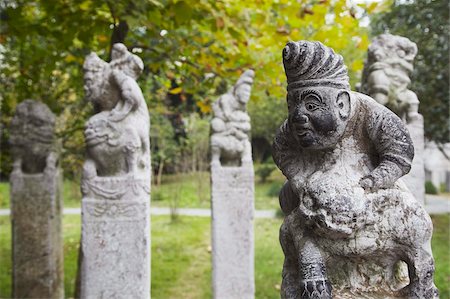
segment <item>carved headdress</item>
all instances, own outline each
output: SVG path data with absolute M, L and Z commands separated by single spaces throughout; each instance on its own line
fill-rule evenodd
M 324 46 L 321 42 L 300 41 L 296 42 L 288 42 L 283 51 L 283 62 L 287 79 L 288 85 L 287 89 L 289 90 L 311 86 L 328 86 L 337 88 L 350 89 L 349 80 L 346 67 L 341 55 L 337 54 L 331 48 Z

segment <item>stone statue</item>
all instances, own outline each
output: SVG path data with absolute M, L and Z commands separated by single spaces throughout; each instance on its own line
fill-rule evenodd
M 383 34 L 375 37 L 368 49 L 368 55 L 363 72 L 361 91 L 371 96 L 379 103 L 386 106 L 395 112 L 401 118 L 406 122 L 414 119 L 418 117 L 419 100 L 414 92 L 407 88 L 411 82 L 409 77 L 413 70 L 413 61 L 417 53 L 417 45 L 404 37 L 387 34 Z
M 56 140 L 54 135 L 55 131 L 55 117 L 45 104 L 31 100 L 25 100 L 16 107 L 16 112 L 11 122 L 10 144 L 14 161 L 13 166 L 13 171 L 31 174 L 42 173 L 46 172 L 51 173 L 55 171 L 58 156 Z
M 403 123 L 395 114 L 366 95 L 351 91 L 346 67 L 341 56 L 319 42 L 300 41 L 288 43 L 283 51 L 283 61 L 288 83 L 287 90 L 288 117 L 278 130 L 273 145 L 274 161 L 288 179 L 280 192 L 280 204 L 285 216 L 280 232 L 280 240 L 285 257 L 281 292 L 282 298 L 393 298 L 397 296 L 404 298 L 438 298 L 438 292 L 433 282 L 434 264 L 429 241 L 432 235 L 432 224 L 429 216 L 400 179 L 410 169 L 414 151 L 410 136 Z M 405 278 L 405 262 L 410 276 Z
M 150 165 L 149 138 L 149 117 L 146 103 L 139 87 L 135 81 L 143 69 L 143 61 L 138 57 L 128 52 L 123 44 L 114 44 L 112 52 L 113 60 L 109 64 L 100 59 L 95 53 L 91 53 L 86 59 L 84 64 L 85 76 L 85 86 L 86 98 L 93 104 L 96 114 L 88 120 L 85 132 L 87 147 L 87 159 L 84 165 L 83 177 L 87 179 L 97 176 L 112 176 L 128 174 L 143 178 L 148 178 Z
M 249 100 L 255 71 L 247 70 L 241 76 L 234 87 L 227 93 L 221 96 L 213 105 L 214 117 L 211 123 L 212 130 L 211 141 L 212 160 L 211 166 L 212 246 L 212 279 L 213 299 L 241 298 L 250 299 L 254 298 L 255 293 L 254 270 L 254 241 L 253 230 L 254 208 L 254 172 L 253 168 L 251 144 L 249 140 L 250 128 L 250 118 L 246 110 L 246 105 Z
M 106 62 L 93 53 L 87 56 L 84 65 L 85 92 L 87 100 L 92 103 L 96 114 L 90 118 L 86 125 L 85 134 L 87 153 L 81 184 L 83 197 L 82 204 L 83 218 L 81 256 L 81 275 L 80 298 L 150 298 L 150 231 L 149 226 L 150 168 L 149 117 L 147 105 L 136 80 L 143 70 L 143 62 L 139 57 L 129 52 L 123 44 L 115 44 L 112 49 L 110 64 Z
M 425 193 L 424 146 L 425 146 L 424 135 L 424 125 L 422 115 L 418 113 L 419 101 L 415 93 L 407 88 L 411 81 L 409 77 L 413 70 L 413 61 L 417 52 L 417 47 L 415 43 L 404 37 L 387 34 L 383 34 L 374 38 L 374 39 L 368 50 L 368 56 L 364 68 L 361 89 L 362 92 L 372 97 L 379 103 L 386 106 L 391 109 L 402 119 L 410 133 L 414 146 L 414 158 L 410 172 L 403 179 L 406 185 L 416 197 L 419 202 L 424 203 Z
M 11 187 L 11 213 L 13 241 L 13 298 L 49 298 L 56 299 L 64 297 L 63 260 L 63 253 L 61 227 L 61 212 L 62 208 L 61 187 L 62 175 L 58 167 L 59 153 L 59 145 L 55 135 L 55 116 L 45 104 L 32 100 L 25 100 L 16 106 L 16 112 L 11 122 L 10 133 L 10 141 L 13 159 L 13 170 L 10 177 Z
M 246 106 L 250 97 L 251 87 L 253 83 L 254 74 L 254 70 L 247 70 L 241 76 L 232 89 L 218 99 L 213 105 L 214 118 L 211 123 L 212 131 L 211 142 L 212 162 L 213 164 L 236 165 L 247 162 L 251 162 L 251 147 L 249 139 L 249 134 L 251 126 L 249 117 L 246 110 Z

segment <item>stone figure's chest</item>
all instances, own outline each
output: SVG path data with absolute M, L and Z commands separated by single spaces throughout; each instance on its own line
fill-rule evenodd
M 291 181 L 294 189 L 300 198 L 300 203 L 299 208 L 301 213 L 314 222 L 317 220 L 323 221 L 323 227 L 328 231 L 332 232 L 338 230 L 345 229 L 349 234 L 356 224 L 357 218 L 365 213 L 367 202 L 366 196 L 364 191 L 359 184 L 360 179 L 368 174 L 373 168 L 372 161 L 368 155 L 361 152 L 360 148 L 350 146 L 352 143 L 346 146 L 352 150 L 343 150 L 339 149 L 330 154 L 323 157 L 320 162 L 305 168 L 303 172 L 299 172 Z

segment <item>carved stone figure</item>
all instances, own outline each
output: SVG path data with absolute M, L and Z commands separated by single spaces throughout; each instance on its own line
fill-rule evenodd
M 273 146 L 274 160 L 287 179 L 280 193 L 280 204 L 285 216 L 280 232 L 280 240 L 285 257 L 281 290 L 282 298 L 393 298 L 397 296 L 404 298 L 438 298 L 438 292 L 433 282 L 434 264 L 429 241 L 432 234 L 432 224 L 429 216 L 400 179 L 410 169 L 414 151 L 410 136 L 403 123 L 394 113 L 367 96 L 350 90 L 346 68 L 342 57 L 319 42 L 300 41 L 288 43 L 283 51 L 283 60 L 288 83 L 287 90 L 288 117 L 277 132 Z M 405 278 L 405 262 L 410 276 Z
M 11 209 L 13 253 L 13 298 L 64 298 L 63 259 L 61 225 L 61 212 L 62 208 L 61 189 L 61 183 L 62 175 L 58 167 L 58 145 L 55 135 L 55 117 L 45 104 L 31 100 L 25 100 L 16 107 L 16 112 L 11 122 L 10 133 L 10 143 L 14 161 L 13 170 L 10 177 L 11 189 Z
M 254 207 L 254 174 L 251 153 L 251 145 L 249 141 L 250 119 L 246 111 L 246 104 L 249 99 L 254 73 L 251 69 L 242 74 L 234 87 L 227 93 L 221 96 L 213 106 L 215 116 L 211 124 L 212 128 L 211 145 L 212 154 L 211 171 L 212 237 L 212 274 L 213 298 L 218 299 L 241 298 L 249 299 L 254 298 L 255 287 L 254 282 L 254 244 L 253 229 Z
M 82 204 L 83 218 L 81 256 L 81 298 L 150 298 L 150 239 L 149 220 L 150 174 L 149 116 L 145 100 L 136 80 L 143 70 L 143 63 L 141 59 L 128 51 L 123 44 L 114 44 L 110 63 L 103 61 L 94 53 L 88 55 L 84 64 L 86 98 L 93 104 L 96 114 L 90 118 L 86 125 L 85 135 L 87 154 L 83 169 L 82 186 L 83 199 Z
M 362 92 L 372 97 L 379 103 L 386 106 L 391 109 L 402 119 L 410 133 L 413 141 L 415 151 L 415 155 L 410 172 L 403 178 L 407 186 L 416 197 L 419 202 L 423 203 L 425 196 L 424 145 L 424 130 L 423 117 L 418 113 L 419 101 L 415 93 L 408 88 L 411 81 L 409 77 L 413 70 L 413 61 L 417 53 L 417 47 L 415 43 L 404 37 L 387 34 L 383 34 L 374 38 L 374 39 L 368 50 L 368 55 L 363 72 L 362 85 Z
M 254 74 L 254 70 L 246 70 L 241 76 L 232 89 L 218 99 L 213 105 L 214 118 L 211 123 L 212 131 L 211 142 L 212 164 L 236 165 L 240 165 L 240 163 L 251 162 L 251 147 L 249 139 L 250 126 L 250 119 L 246 111 L 246 106 L 250 97 L 251 87 L 253 83 Z
M 372 44 L 369 46 L 367 59 L 363 73 L 362 84 L 362 92 L 370 95 L 379 103 L 386 106 L 395 112 L 402 119 L 407 120 L 416 118 L 418 114 L 419 101 L 415 93 L 407 88 L 411 81 L 409 77 L 413 70 L 413 61 L 417 53 L 417 45 L 404 37 L 387 34 L 382 34 L 373 39 Z

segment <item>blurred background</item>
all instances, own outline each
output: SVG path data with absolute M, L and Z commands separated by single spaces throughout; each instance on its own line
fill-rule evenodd
M 278 193 L 284 180 L 271 159 L 271 144 L 276 130 L 286 117 L 285 91 L 286 83 L 280 52 L 288 41 L 305 39 L 321 41 L 343 56 L 348 69 L 353 90 L 360 81 L 368 46 L 372 37 L 386 32 L 407 37 L 418 45 L 418 50 L 410 89 L 416 92 L 421 103 L 419 111 L 424 117 L 426 138 L 440 146 L 449 141 L 449 2 L 445 0 L 378 1 L 350 0 L 279 0 L 213 1 L 153 0 L 131 1 L 60 0 L 16 1 L 0 0 L 0 94 L 1 118 L 0 209 L 9 209 L 9 187 L 7 183 L 12 164 L 8 142 L 9 126 L 17 104 L 26 99 L 42 100 L 57 116 L 57 133 L 62 143 L 61 166 L 64 171 L 64 202 L 66 208 L 79 208 L 81 198 L 79 184 L 84 154 L 84 123 L 93 113 L 91 105 L 84 100 L 82 66 L 85 56 L 92 51 L 109 62 L 111 45 L 120 41 L 144 61 L 145 69 L 138 82 L 144 94 L 151 115 L 152 207 L 170 207 L 171 213 L 168 217 L 153 217 L 153 235 L 152 298 L 210 298 L 209 219 L 178 216 L 179 208 L 209 208 L 210 187 L 209 176 L 209 125 L 212 103 L 232 86 L 242 72 L 249 68 L 255 69 L 256 76 L 248 109 L 251 118 L 253 157 L 255 165 L 256 209 L 278 209 Z M 278 298 L 281 276 L 282 254 L 278 244 L 279 219 L 257 219 L 256 224 L 256 270 L 257 298 Z M 449 214 L 432 217 L 435 224 L 434 250 L 437 261 L 437 283 L 442 293 L 440 298 L 450 298 Z M 78 215 L 64 217 L 66 296 L 72 297 L 80 226 Z M 9 218 L 0 216 L 0 297 L 8 298 L 10 290 L 10 235 Z M 427 187 L 428 192 L 439 192 L 440 186 Z M 167 238 L 176 233 L 180 239 Z

